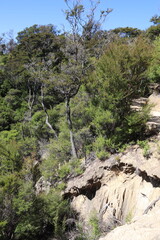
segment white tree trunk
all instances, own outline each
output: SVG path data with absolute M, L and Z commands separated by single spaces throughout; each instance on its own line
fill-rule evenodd
M 76 150 L 74 138 L 73 131 L 71 116 L 70 111 L 70 98 L 68 97 L 66 97 L 66 116 L 67 120 L 70 133 L 70 141 L 71 145 L 72 155 L 74 158 L 77 158 L 77 152 Z

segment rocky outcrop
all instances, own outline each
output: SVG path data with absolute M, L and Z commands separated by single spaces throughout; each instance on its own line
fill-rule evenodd
M 152 88 L 152 92 L 154 92 L 147 98 L 141 97 L 132 101 L 131 109 L 135 111 L 141 111 L 143 107 L 147 105 L 148 103 L 151 108 L 150 111 L 150 118 L 147 122 L 147 132 L 148 134 L 153 133 L 155 133 L 160 130 L 160 88 L 159 84 L 153 84 Z
M 50 190 L 51 183 L 48 181 L 47 182 L 43 176 L 37 181 L 37 183 L 35 185 L 36 194 L 39 195 L 40 193 L 44 193 L 48 194 Z
M 67 185 L 65 192 L 63 193 L 65 198 L 70 198 L 72 207 L 79 213 L 79 217 L 83 223 L 83 227 L 86 232 L 89 229 L 90 219 L 94 212 L 96 213 L 102 233 L 106 234 L 116 227 L 117 227 L 113 232 L 116 237 L 112 237 L 112 232 L 107 235 L 107 237 L 100 239 L 108 240 L 110 235 L 110 239 L 122 239 L 137 239 L 145 230 L 151 237 L 151 232 L 155 232 L 154 238 L 158 231 L 158 226 L 154 220 L 158 219 L 157 214 L 160 210 L 160 201 L 158 200 L 160 196 L 160 141 L 160 136 L 158 136 L 154 139 L 150 139 L 149 146 L 149 155 L 146 157 L 143 150 L 138 145 L 130 146 L 125 152 L 113 155 L 108 159 L 103 162 L 97 159 L 88 165 L 84 173 L 77 177 L 70 179 Z M 125 238 L 123 232 L 125 232 L 127 228 L 131 232 L 135 230 L 135 237 L 133 238 L 128 234 Z M 122 237 L 120 238 L 118 233 L 119 229 L 122 229 Z M 148 240 L 153 239 L 148 237 L 143 239 Z M 160 229 L 159 231 L 159 237 L 160 235 Z
M 123 226 L 118 227 L 104 237 L 102 237 L 98 240 L 160 240 L 160 208 L 152 213 L 148 214 L 148 216 L 144 215 L 142 216 L 136 221 L 130 224 L 126 224 Z
M 153 131 L 153 130 L 155 131 L 160 130 L 160 94 L 159 89 L 155 89 L 153 93 L 151 94 L 147 100 L 150 105 L 151 106 L 152 106 L 150 114 L 151 115 L 150 119 L 147 123 L 149 129 Z M 160 86 L 156 87 L 159 88 Z

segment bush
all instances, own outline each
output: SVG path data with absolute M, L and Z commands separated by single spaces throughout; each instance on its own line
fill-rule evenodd
M 150 151 L 150 147 L 147 140 L 143 140 L 145 141 L 137 141 L 137 143 L 143 150 L 143 156 L 148 159 L 149 158 L 151 154 Z
M 93 238 L 93 240 L 98 239 L 99 236 L 100 238 L 101 230 L 100 232 L 99 220 L 96 212 L 92 212 L 91 217 L 90 215 L 89 223 L 91 227 L 92 231 L 91 229 L 91 234 L 89 235 L 91 235 L 90 239 L 92 240 Z

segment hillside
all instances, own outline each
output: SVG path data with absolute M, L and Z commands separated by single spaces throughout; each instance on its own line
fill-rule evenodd
M 70 198 L 72 207 L 79 215 L 79 220 L 87 234 L 90 234 L 90 238 L 94 232 L 97 225 L 90 224 L 94 217 L 99 225 L 99 230 L 105 237 L 101 237 L 100 240 L 117 239 L 125 240 L 130 239 L 143 239 L 147 240 L 154 239 L 159 239 L 160 235 L 159 215 L 160 209 L 160 133 L 156 137 L 150 138 L 144 147 L 137 145 L 130 146 L 122 153 L 114 154 L 103 162 L 97 159 L 91 162 L 86 166 L 86 170 L 83 174 L 68 181 L 64 194 L 65 198 Z
M 64 13 L 70 27 L 68 31 L 56 29 L 55 25 L 34 25 L 26 28 L 17 34 L 16 40 L 3 35 L 0 39 L 0 240 L 96 240 L 100 238 L 114 238 L 121 230 L 123 240 L 128 236 L 122 233 L 128 229 L 133 230 L 134 225 L 138 235 L 145 228 L 154 237 L 158 237 L 157 226 L 153 222 L 154 213 L 159 211 L 160 181 L 159 161 L 160 145 L 160 121 L 159 82 L 160 76 L 159 65 L 160 57 L 159 16 L 153 17 L 151 21 L 154 25 L 144 31 L 129 27 L 110 30 L 102 30 L 101 26 L 112 9 L 108 9 L 99 13 L 99 19 L 96 13 L 100 1 L 89 1 L 91 5 L 89 9 L 85 9 L 78 0 L 73 1 L 66 1 L 67 9 Z M 153 229 L 146 224 L 144 219 L 148 218 Z M 139 226 L 144 221 L 143 229 Z
M 156 135 L 147 139 L 144 141 L 140 141 L 139 144 L 127 147 L 122 153 L 112 154 L 109 158 L 102 161 L 93 157 L 82 161 L 82 164 L 85 169 L 84 173 L 79 176 L 70 178 L 67 182 L 67 187 L 63 193 L 64 199 L 70 199 L 72 208 L 78 213 L 78 221 L 83 230 L 83 237 L 88 236 L 87 239 L 93 239 L 99 235 L 105 236 L 98 239 L 101 240 L 118 239 L 122 240 L 133 239 L 155 240 L 160 239 L 160 223 L 159 219 L 160 207 L 160 139 L 159 126 L 160 100 L 159 93 L 153 93 L 144 101 L 148 101 L 152 106 L 150 119 L 147 124 L 149 127 L 150 131 L 156 131 Z M 76 233 L 74 230 L 69 233 L 69 239 L 75 239 Z M 135 101 L 140 103 L 139 107 L 142 106 L 142 98 Z M 157 120 L 153 119 L 156 115 Z M 134 109 L 137 105 L 133 105 Z

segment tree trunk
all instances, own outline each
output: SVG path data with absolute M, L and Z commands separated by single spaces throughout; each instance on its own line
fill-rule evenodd
M 66 97 L 66 116 L 67 120 L 70 133 L 70 141 L 71 145 L 72 155 L 74 158 L 77 158 L 77 152 L 76 150 L 74 138 L 73 131 L 71 116 L 70 109 L 70 98 L 68 97 Z
M 46 121 L 45 122 L 46 124 L 51 130 L 54 134 L 57 139 L 58 137 L 55 130 L 54 130 L 52 126 L 49 122 L 49 116 L 47 112 L 46 108 L 44 104 L 44 98 L 43 89 L 43 85 L 41 88 L 41 104 L 46 116 Z
M 35 99 L 35 93 L 33 90 L 33 94 L 31 89 L 28 85 L 28 106 L 30 113 L 29 111 L 29 116 L 31 119 L 32 113 L 32 109 Z
M 32 109 L 35 101 L 36 95 L 36 91 L 37 83 L 35 80 L 33 84 L 31 84 L 32 83 L 28 80 L 27 84 L 28 88 L 28 107 L 30 111 L 30 118 L 32 115 Z M 32 85 L 32 87 L 30 86 Z

